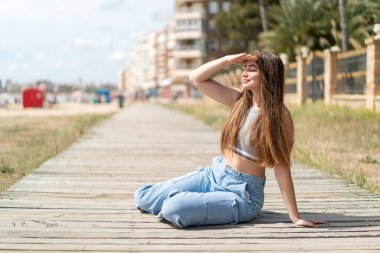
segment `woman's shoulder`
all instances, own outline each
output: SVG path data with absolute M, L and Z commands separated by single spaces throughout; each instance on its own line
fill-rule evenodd
M 284 104 L 283 114 L 284 112 L 284 122 L 285 132 L 288 139 L 288 143 L 292 146 L 294 142 L 294 126 L 290 111 L 288 109 Z
M 293 121 L 291 114 L 291 113 L 285 105 L 283 107 L 283 116 L 285 121 L 285 125 L 287 129 L 291 128 L 292 129 L 294 128 Z
M 285 117 L 291 117 L 291 114 L 289 110 L 284 103 L 283 108 L 283 113 Z

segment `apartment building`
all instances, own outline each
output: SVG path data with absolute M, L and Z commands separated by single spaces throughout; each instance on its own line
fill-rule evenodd
M 125 92 L 127 89 L 128 78 L 129 72 L 129 67 L 126 67 L 126 68 L 120 71 L 118 77 L 118 90 L 122 92 Z
M 223 41 L 216 32 L 214 18 L 216 14 L 222 10 L 228 11 L 235 0 L 175 0 L 175 6 L 174 15 L 171 21 L 161 29 L 151 33 L 139 42 L 133 51 L 128 71 L 125 71 L 124 75 L 128 76 L 126 84 L 128 90 L 135 90 L 139 88 L 147 89 L 150 88 L 165 87 L 171 85 L 172 91 L 191 92 L 191 86 L 188 77 L 190 71 L 206 62 L 221 56 L 220 48 Z
M 128 78 L 124 85 L 126 90 L 136 90 L 140 88 L 146 89 L 167 86 L 172 84 L 171 72 L 174 68 L 173 59 L 174 42 L 171 31 L 172 31 L 172 21 L 171 21 L 160 30 L 150 33 L 139 41 L 132 51 L 130 62 L 126 68 L 119 73 L 119 82 L 120 86 L 123 86 L 123 76 L 128 76 Z
M 130 91 L 135 91 L 142 88 L 147 88 L 150 82 L 148 71 L 149 73 L 148 57 L 150 53 L 149 51 L 153 49 L 150 48 L 149 38 L 145 37 L 140 40 L 132 51 L 131 54 L 131 58 L 128 70 L 126 74 L 128 76 L 127 83 L 127 89 Z M 153 67 L 155 66 L 150 66 Z
M 165 27 L 157 32 L 157 39 L 156 56 L 157 86 L 162 87 L 172 84 L 172 78 L 171 80 L 172 71 L 174 68 L 173 50 L 175 45 L 174 42 L 172 30 L 173 30 L 173 23 L 171 20 Z
M 203 63 L 221 56 L 220 48 L 222 40 L 215 30 L 215 23 L 214 18 L 216 14 L 222 10 L 228 11 L 234 0 L 175 0 L 175 10 L 173 19 L 174 25 L 173 29 L 173 34 L 175 42 L 175 47 L 173 52 L 174 62 L 174 69 L 172 73 L 172 79 L 174 84 L 188 83 L 188 76 L 189 72 Z

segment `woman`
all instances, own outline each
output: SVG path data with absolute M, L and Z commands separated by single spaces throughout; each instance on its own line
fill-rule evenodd
M 182 228 L 197 225 L 222 224 L 246 222 L 257 216 L 263 205 L 264 201 L 265 168 L 272 166 L 291 220 L 295 225 L 313 227 L 319 223 L 325 223 L 318 221 L 310 221 L 300 218 L 297 208 L 290 168 L 290 155 L 293 144 L 293 135 L 294 129 L 291 116 L 283 102 L 284 90 L 284 70 L 283 63 L 277 55 L 267 52 L 255 51 L 251 54 L 245 53 L 225 56 L 202 65 L 189 74 L 190 79 L 197 88 L 204 94 L 221 103 L 231 107 L 231 112 L 222 132 L 221 137 L 221 151 L 223 156 L 214 157 L 212 166 L 205 168 L 200 167 L 195 171 L 179 177 L 152 185 L 142 185 L 135 193 L 135 199 L 137 208 L 165 219 Z M 212 79 L 213 75 L 227 64 L 243 64 L 244 69 L 241 78 L 243 91 L 220 84 Z

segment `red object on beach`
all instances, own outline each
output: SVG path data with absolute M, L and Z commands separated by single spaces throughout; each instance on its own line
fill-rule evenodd
M 44 102 L 45 94 L 44 90 L 36 88 L 28 88 L 23 91 L 23 107 L 26 108 L 39 108 L 43 107 Z

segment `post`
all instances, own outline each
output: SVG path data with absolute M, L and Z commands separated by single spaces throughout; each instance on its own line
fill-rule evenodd
M 315 58 L 315 53 L 313 50 L 312 55 L 312 62 L 311 60 L 312 67 L 311 65 L 312 69 L 312 81 L 311 90 L 312 102 L 315 102 L 317 98 L 316 95 L 315 87 L 316 85 L 316 75 L 315 60 L 316 56 Z
M 367 46 L 367 60 L 366 81 L 366 108 L 371 110 L 375 110 L 375 96 L 380 95 L 380 35 L 375 36 L 377 37 L 366 39 L 365 43 Z
M 302 105 L 305 103 L 306 99 L 306 57 L 304 57 L 301 55 L 297 55 L 297 100 L 296 100 L 298 105 Z
M 325 49 L 324 52 L 324 100 L 326 105 L 330 105 L 332 102 L 332 98 L 335 93 L 336 93 L 337 77 L 337 53 L 339 52 L 329 49 Z

